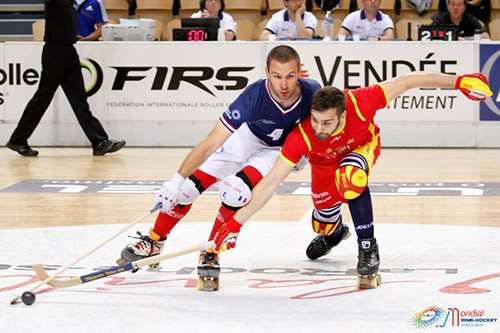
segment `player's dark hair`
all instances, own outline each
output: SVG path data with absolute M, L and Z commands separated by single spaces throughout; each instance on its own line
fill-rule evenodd
M 464 7 L 465 6 L 467 5 L 467 0 L 463 0 Z M 451 0 L 446 0 L 446 5 L 448 5 L 450 1 Z
M 337 116 L 340 116 L 345 110 L 345 96 L 342 90 L 335 87 L 329 86 L 325 86 L 314 93 L 312 101 L 312 109 L 319 112 L 323 112 L 334 107 L 337 111 Z
M 200 0 L 200 9 L 201 11 L 205 10 L 205 6 L 206 0 Z M 220 0 L 221 4 L 221 8 L 218 14 L 220 15 L 223 10 L 224 12 L 225 6 L 224 0 Z
M 300 57 L 296 50 L 290 46 L 284 45 L 280 45 L 273 48 L 269 53 L 267 57 L 266 62 L 267 69 L 269 69 L 271 61 L 274 60 L 278 61 L 280 63 L 286 63 L 292 61 L 296 61 L 299 68 L 300 66 Z

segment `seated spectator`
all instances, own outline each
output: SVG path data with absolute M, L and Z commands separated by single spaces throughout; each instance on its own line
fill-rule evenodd
M 355 34 L 359 35 L 360 39 L 371 40 L 394 40 L 394 25 L 392 19 L 387 15 L 383 13 L 379 10 L 381 2 L 381 0 L 362 0 L 362 9 L 352 12 L 346 16 L 338 33 L 339 36 L 351 36 Z
M 263 32 L 261 33 L 260 40 L 269 40 L 270 35 L 279 38 L 311 38 L 314 36 L 318 22 L 315 16 L 310 12 L 306 11 L 305 0 L 285 0 L 283 1 L 285 8 L 275 13 L 267 23 Z
M 76 0 L 77 8 L 77 23 L 78 39 L 85 41 L 97 41 L 101 36 L 103 25 L 108 22 L 108 18 L 107 13 L 101 0 Z
M 136 12 L 137 8 L 137 1 L 135 0 L 126 0 L 129 5 L 128 10 L 129 19 L 130 18 L 135 17 Z
M 459 33 L 458 33 L 460 38 L 474 36 L 476 31 L 481 31 L 481 38 L 489 39 L 489 36 L 480 21 L 474 16 L 466 11 L 466 0 L 447 0 L 447 11 L 436 14 L 432 19 L 434 25 L 441 24 L 452 24 L 458 27 Z
M 220 26 L 224 31 L 225 36 L 225 40 L 236 40 L 236 24 L 232 16 L 225 12 L 224 11 L 225 5 L 223 0 L 200 0 L 200 10 L 190 16 L 193 18 L 219 17 Z
M 491 0 L 466 0 L 466 12 L 470 13 L 480 20 L 483 24 L 487 25 L 491 19 L 491 11 L 492 9 Z M 447 0 L 439 0 L 439 12 L 447 12 Z

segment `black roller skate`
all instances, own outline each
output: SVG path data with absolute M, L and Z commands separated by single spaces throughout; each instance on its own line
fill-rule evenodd
M 139 241 L 129 244 L 122 250 L 121 254 L 121 258 L 115 261 L 120 265 L 157 255 L 158 255 L 162 252 L 166 239 L 160 240 L 160 238 L 153 230 L 149 230 L 149 235 L 144 235 L 138 231 L 138 237 L 131 237 L 139 240 Z M 149 265 L 149 270 L 157 270 L 159 267 L 159 263 Z M 133 273 L 137 272 L 138 268 L 132 271 Z
M 203 291 L 217 291 L 219 288 L 219 280 L 220 270 L 218 254 L 211 252 L 205 251 L 201 251 L 199 256 L 198 273 L 199 278 L 198 285 L 198 290 Z
M 381 283 L 381 277 L 379 273 L 378 274 L 380 260 L 379 255 L 378 246 L 375 238 L 368 238 L 364 239 L 358 239 L 358 262 L 357 266 L 358 278 L 357 280 L 358 288 L 363 289 L 368 289 L 377 288 Z
M 325 255 L 329 253 L 333 247 L 337 246 L 342 240 L 347 239 L 351 235 L 349 229 L 345 224 L 341 224 L 340 236 L 335 232 L 329 236 L 319 235 L 314 238 L 309 245 L 306 250 L 306 255 L 310 260 L 314 260 Z

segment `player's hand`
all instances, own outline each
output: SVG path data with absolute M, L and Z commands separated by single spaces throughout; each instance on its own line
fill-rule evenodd
M 156 194 L 155 203 L 154 201 L 154 206 L 157 206 L 160 202 L 161 206 L 160 210 L 165 213 L 170 211 L 177 205 L 180 189 L 185 180 L 180 174 L 176 174 L 171 180 L 164 182 L 160 190 Z
M 236 245 L 237 238 L 241 227 L 241 224 L 232 217 L 229 221 L 225 222 L 219 229 L 215 236 L 214 242 L 215 246 L 214 251 L 217 253 L 234 248 Z
M 306 11 L 306 7 L 305 4 L 302 5 L 297 9 L 296 14 L 296 20 L 302 20 L 302 14 L 303 16 Z
M 488 80 L 483 74 L 479 73 L 472 73 L 458 76 L 455 82 L 455 88 L 459 90 L 468 98 L 472 100 L 476 100 L 480 101 L 484 100 L 488 97 L 492 96 L 493 94 L 488 84 Z

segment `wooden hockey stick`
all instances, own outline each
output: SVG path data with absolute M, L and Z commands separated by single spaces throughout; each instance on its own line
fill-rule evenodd
M 70 278 L 55 278 L 54 276 L 50 277 L 45 270 L 42 265 L 39 264 L 33 265 L 33 270 L 41 281 L 45 281 L 49 285 L 56 288 L 63 288 L 70 287 L 90 282 L 113 275 L 128 271 L 160 262 L 169 259 L 185 255 L 197 251 L 204 250 L 214 247 L 214 241 L 208 242 L 192 246 L 173 252 L 162 255 L 157 255 L 122 265 L 115 266 L 91 273 Z
M 29 290 L 29 292 L 33 292 L 44 284 L 49 282 L 57 276 L 61 274 L 71 267 L 75 265 L 101 248 L 130 228 L 142 220 L 156 211 L 161 208 L 161 203 L 159 203 L 149 211 L 143 215 L 137 218 L 129 224 L 116 233 L 111 237 L 104 241 L 99 245 L 78 258 L 71 263 L 65 266 L 60 268 L 55 274 L 44 279 L 39 283 Z M 21 299 L 21 296 L 17 296 L 9 302 L 12 305 L 19 303 Z

